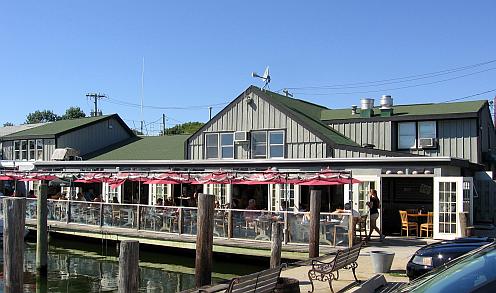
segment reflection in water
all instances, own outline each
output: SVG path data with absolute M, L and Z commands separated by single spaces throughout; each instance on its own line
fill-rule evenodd
M 25 252 L 25 281 L 24 292 L 53 293 L 117 292 L 118 259 L 114 251 L 112 256 L 103 256 L 91 250 L 91 245 L 85 245 L 85 250 L 63 248 L 57 245 L 50 244 L 48 264 L 48 283 L 36 279 L 35 255 L 36 251 L 35 244 L 26 243 Z M 144 252 L 140 260 L 140 288 L 139 292 L 154 293 L 176 292 L 194 287 L 194 268 L 190 265 L 195 262 L 189 257 Z M 214 281 L 230 278 L 236 276 L 232 273 L 243 274 L 259 270 L 260 266 L 244 266 L 228 263 L 220 263 L 217 267 L 230 273 L 226 274 L 218 273 L 213 273 Z M 0 293 L 3 293 L 3 276 L 0 287 Z M 4 254 L 0 254 L 2 263 Z M 153 258 L 154 262 L 145 260 Z M 161 260 L 168 263 L 160 263 Z

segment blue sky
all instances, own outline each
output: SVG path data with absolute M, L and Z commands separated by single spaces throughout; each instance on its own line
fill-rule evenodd
M 272 78 L 271 89 L 331 85 L 380 80 L 441 71 L 496 59 L 495 17 L 496 1 L 482 1 L 191 1 L 38 1 L 1 1 L 0 8 L 0 82 L 2 106 L 0 122 L 22 123 L 27 113 L 40 109 L 50 109 L 61 114 L 68 106 L 80 106 L 88 113 L 93 105 L 84 98 L 87 92 L 106 93 L 111 98 L 101 103 L 104 113 L 119 113 L 133 128 L 141 118 L 139 108 L 126 106 L 119 102 L 140 103 L 142 58 L 145 57 L 144 105 L 165 107 L 186 107 L 228 103 L 251 84 L 262 84 L 249 75 L 253 70 L 262 73 L 265 66 L 270 65 Z M 298 97 L 333 108 L 348 107 L 352 104 L 358 104 L 361 97 L 379 98 L 381 94 L 392 94 L 396 104 L 423 102 L 439 102 L 496 89 L 496 62 L 439 76 L 402 83 L 338 89 L 294 89 Z M 182 110 L 145 108 L 144 118 L 150 129 L 159 127 L 158 121 L 163 113 L 170 117 L 169 124 L 208 119 L 207 108 Z M 492 92 L 471 99 L 491 99 L 496 93 Z M 432 82 L 437 83 L 400 89 L 395 88 Z M 214 113 L 222 108 L 214 107 Z M 436 81 L 455 78 L 444 82 Z

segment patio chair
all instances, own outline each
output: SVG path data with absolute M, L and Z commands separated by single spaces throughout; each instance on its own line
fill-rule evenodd
M 367 223 L 368 215 L 362 215 L 359 220 L 356 224 L 355 233 L 358 232 L 359 234 L 360 240 L 361 240 L 366 237 L 367 235 Z M 362 237 L 362 231 L 364 234 L 363 238 Z
M 428 212 L 427 221 L 427 222 L 420 225 L 420 237 L 422 237 L 422 232 L 425 231 L 426 233 L 426 237 L 429 237 L 429 232 L 432 233 L 433 231 L 433 212 Z
M 400 213 L 401 221 L 402 226 L 401 229 L 400 235 L 402 236 L 403 231 L 406 230 L 406 234 L 407 238 L 409 235 L 409 231 L 411 230 L 415 230 L 417 236 L 418 234 L 418 223 L 414 222 L 409 222 L 408 220 L 408 216 L 407 211 L 404 211 L 400 210 L 399 213 Z

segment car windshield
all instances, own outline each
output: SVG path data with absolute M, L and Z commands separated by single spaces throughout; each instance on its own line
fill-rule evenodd
M 422 277 L 401 288 L 400 292 L 470 292 L 479 289 L 485 289 L 488 285 L 492 287 L 496 284 L 496 272 L 495 268 L 496 260 L 496 243 L 492 243 L 480 249 L 470 253 L 456 260 L 436 269 Z

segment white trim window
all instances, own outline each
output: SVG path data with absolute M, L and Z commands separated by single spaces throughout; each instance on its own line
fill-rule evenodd
M 417 135 L 416 130 L 416 123 L 414 122 L 401 122 L 403 123 L 398 123 L 398 149 L 408 149 L 415 148 L 416 146 Z
M 208 195 L 209 194 L 213 194 L 215 197 L 215 199 L 219 204 L 222 207 L 228 203 L 229 201 L 228 195 L 230 191 L 230 185 L 228 184 L 208 184 L 204 185 L 204 190 L 206 190 Z
M 156 205 L 158 199 L 162 198 L 162 203 L 164 203 L 166 199 L 170 199 L 170 191 L 171 189 L 169 184 L 151 184 L 150 187 L 150 192 L 151 196 L 150 198 L 149 205 Z
M 14 160 L 21 160 L 21 142 L 18 140 L 17 140 L 13 142 L 14 156 Z
M 437 137 L 436 128 L 436 121 L 419 121 L 418 124 L 418 135 L 419 139 L 430 139 L 428 138 L 436 139 Z
M 28 141 L 26 140 L 21 140 L 21 160 L 28 160 Z
M 251 134 L 251 150 L 253 159 L 278 158 L 284 158 L 285 138 L 283 130 L 274 130 L 272 131 L 253 131 Z
M 269 184 L 270 210 L 273 211 L 280 211 L 284 210 L 293 211 L 298 211 L 299 207 L 300 197 L 300 188 L 298 185 L 290 184 Z
M 36 139 L 36 149 L 35 160 L 43 160 L 43 139 Z
M 28 156 L 29 154 L 28 160 L 34 161 L 35 160 L 36 148 L 36 140 L 29 140 L 28 143 Z
M 108 203 L 113 203 L 113 198 L 116 197 L 117 197 L 117 201 L 120 203 L 122 203 L 122 185 L 120 186 L 118 186 L 114 189 L 111 188 L 109 183 L 103 182 L 102 185 L 103 185 L 104 197 L 104 201 Z
M 234 133 L 230 132 L 231 133 L 221 133 L 220 136 L 220 154 L 222 159 L 234 159 Z
M 219 149 L 218 151 L 219 143 L 219 134 L 217 133 L 207 133 L 209 134 L 205 134 L 205 155 L 206 159 L 217 159 L 219 156 Z

